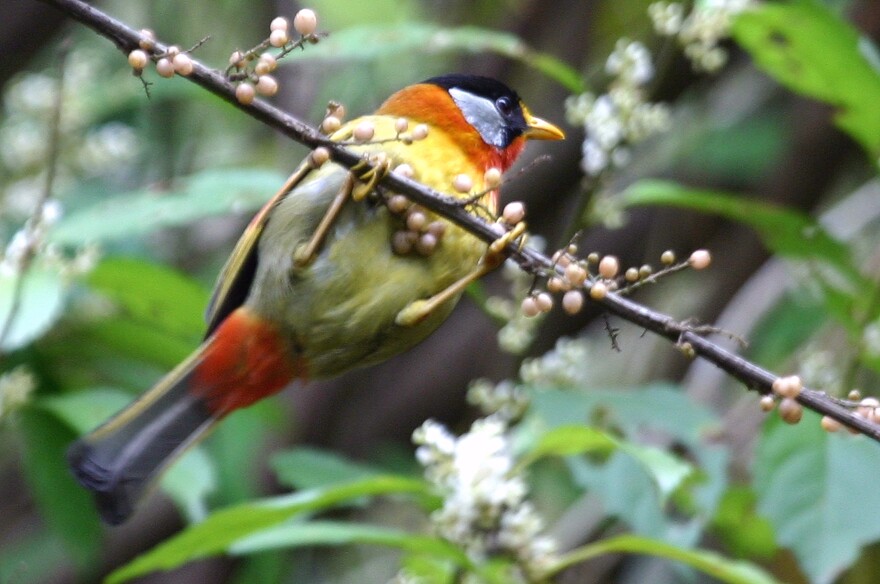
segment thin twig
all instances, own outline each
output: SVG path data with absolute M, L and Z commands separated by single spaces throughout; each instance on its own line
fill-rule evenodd
M 676 343 L 690 343 L 696 355 L 711 362 L 760 394 L 770 394 L 772 383 L 778 376 L 730 352 L 691 330 L 689 326 L 616 293 L 608 293 L 599 303 L 610 313 Z M 309 147 L 325 146 L 334 161 L 349 168 L 364 162 L 360 155 L 330 141 L 306 124 L 260 99 L 256 99 L 249 105 L 242 105 L 234 98 L 234 87 L 221 72 L 207 67 L 193 59 L 194 69 L 189 79 L 251 116 L 291 138 Z M 395 173 L 388 173 L 381 180 L 386 187 L 437 213 L 462 227 L 486 242 L 494 242 L 500 235 L 498 226 L 487 222 L 461 208 L 455 199 Z M 137 47 L 140 36 L 138 32 L 80 0 L 40 0 L 59 9 L 112 41 L 125 53 Z M 805 388 L 796 400 L 804 406 L 839 422 L 880 442 L 880 426 L 856 414 L 825 393 Z M 532 274 L 556 273 L 562 277 L 563 269 L 552 262 L 550 258 L 528 246 L 520 248 L 513 242 L 504 250 L 521 268 Z M 166 50 L 166 46 L 157 42 L 152 50 L 156 54 Z
M 38 233 L 44 216 L 44 208 L 53 191 L 61 142 L 61 118 L 64 96 L 64 76 L 69 48 L 69 39 L 62 43 L 60 53 L 56 62 L 56 91 L 52 107 L 52 116 L 49 122 L 49 129 L 46 179 L 35 203 L 33 211 L 24 228 L 32 233 Z M 0 328 L 0 347 L 2 347 L 11 331 L 20 308 L 24 291 L 24 283 L 40 243 L 36 237 L 27 242 L 18 263 L 10 308 Z

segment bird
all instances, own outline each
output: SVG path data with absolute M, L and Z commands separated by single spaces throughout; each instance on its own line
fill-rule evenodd
M 420 342 L 444 322 L 467 284 L 497 266 L 485 242 L 433 213 L 397 199 L 380 184 L 383 173 L 399 171 L 436 190 L 458 198 L 469 212 L 496 219 L 498 211 L 498 183 L 486 177 L 507 170 L 521 153 L 527 140 L 560 140 L 564 131 L 531 113 L 516 92 L 497 79 L 469 74 L 447 74 L 410 85 L 391 95 L 374 113 L 343 123 L 327 137 L 359 153 L 365 162 L 360 172 L 319 158 L 314 150 L 247 226 L 220 274 L 206 313 L 206 335 L 192 354 L 134 402 L 67 448 L 67 461 L 76 480 L 92 494 L 102 520 L 114 526 L 127 520 L 164 470 L 228 414 L 280 391 L 291 383 L 332 377 L 350 369 L 378 363 Z

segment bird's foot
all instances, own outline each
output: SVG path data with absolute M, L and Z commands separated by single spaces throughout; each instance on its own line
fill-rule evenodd
M 390 172 L 391 168 L 391 161 L 383 152 L 372 156 L 368 159 L 360 162 L 351 168 L 351 172 L 357 181 L 352 191 L 351 196 L 354 201 L 358 202 L 363 200 L 373 191 L 380 180 Z
M 461 294 L 468 285 L 496 268 L 501 263 L 491 258 L 487 254 L 472 272 L 463 277 L 436 294 L 426 299 L 422 299 L 411 302 L 396 315 L 395 323 L 401 326 L 413 326 L 423 321 L 435 310 L 440 306 Z

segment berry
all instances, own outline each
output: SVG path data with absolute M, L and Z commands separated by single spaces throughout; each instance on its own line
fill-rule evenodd
M 522 302 L 521 306 L 521 310 L 524 316 L 531 318 L 537 316 L 541 311 L 534 296 L 527 296 Z
M 395 122 L 395 131 L 399 134 L 404 132 L 408 129 L 409 121 L 405 118 L 398 118 Z
M 139 41 L 139 47 L 145 51 L 151 50 L 155 45 L 155 34 L 152 30 L 148 29 L 142 29 L 139 31 L 141 38 Z
M 252 103 L 255 96 L 255 91 L 254 86 L 247 82 L 243 82 L 236 87 L 235 94 L 236 98 L 241 104 L 248 105 Z
M 625 281 L 632 283 L 638 281 L 640 277 L 639 271 L 636 267 L 631 267 L 626 270 L 625 275 Z
M 270 33 L 269 42 L 271 46 L 278 48 L 285 46 L 289 41 L 289 37 L 287 31 L 278 29 L 280 30 L 274 30 Z
M 396 167 L 393 171 L 394 173 L 407 178 L 414 178 L 414 171 L 410 164 L 402 163 Z
M 322 121 L 321 126 L 321 130 L 326 134 L 331 134 L 337 131 L 341 126 L 341 122 L 340 118 L 333 116 L 328 116 Z
M 490 167 L 484 174 L 484 180 L 487 187 L 491 189 L 497 188 L 501 183 L 502 177 L 502 173 L 500 169 L 495 167 Z
M 830 433 L 837 432 L 842 428 L 842 424 L 838 421 L 828 416 L 823 416 L 820 423 L 823 430 Z
M 619 270 L 619 262 L 616 257 L 608 255 L 610 256 L 604 256 L 599 263 L 598 271 L 601 276 L 606 279 L 613 279 L 617 274 Z
M 769 412 L 773 410 L 776 405 L 776 401 L 772 395 L 765 395 L 761 397 L 760 402 L 759 402 L 761 410 L 765 412 Z
M 410 203 L 406 197 L 402 195 L 396 194 L 389 197 L 386 203 L 387 207 L 392 213 L 399 214 L 404 212 L 409 207 Z
M 128 64 L 134 69 L 139 71 L 144 69 L 147 65 L 149 61 L 149 57 L 145 51 L 137 49 L 130 52 L 128 56 Z
M 779 413 L 781 418 L 787 423 L 792 424 L 796 424 L 801 420 L 803 413 L 803 407 L 798 402 L 791 398 L 783 398 L 779 404 Z
M 412 140 L 418 141 L 426 138 L 429 132 L 429 127 L 425 124 L 418 124 L 413 130 L 411 136 Z
M 600 300 L 604 299 L 607 295 L 608 289 L 607 285 L 603 282 L 599 281 L 594 283 L 590 288 L 590 297 L 594 300 Z
M 374 126 L 371 122 L 363 121 L 356 126 L 353 132 L 353 138 L 359 142 L 367 142 L 373 138 L 375 130 Z
M 427 256 L 433 253 L 438 243 L 437 237 L 430 233 L 423 233 L 419 238 L 415 244 L 416 250 L 420 255 Z
M 240 51 L 234 51 L 229 58 L 229 65 L 234 67 L 240 69 L 244 67 L 246 63 L 244 59 L 244 54 Z
M 193 63 L 191 58 L 186 53 L 179 53 L 173 57 L 172 63 L 173 65 L 174 71 L 183 76 L 187 76 L 191 74 L 193 70 Z
M 255 90 L 262 95 L 267 96 L 271 96 L 276 94 L 278 90 L 278 83 L 271 75 L 260 75 L 258 79 Z
M 289 25 L 287 19 L 283 17 L 275 17 L 270 23 L 270 31 L 282 31 L 287 32 Z
M 696 250 L 691 255 L 688 262 L 691 267 L 696 270 L 701 270 L 707 268 L 711 262 L 711 256 L 709 250 Z
M 665 250 L 661 255 L 660 260 L 662 264 L 667 266 L 672 264 L 676 261 L 676 257 L 674 252 L 670 250 Z
M 172 61 L 167 58 L 163 57 L 158 60 L 156 64 L 156 69 L 158 74 L 163 77 L 169 78 L 174 75 L 174 67 Z
M 423 227 L 427 224 L 427 217 L 422 211 L 414 210 L 409 213 L 406 218 L 406 225 L 409 230 L 417 232 L 421 231 Z
M 565 312 L 572 315 L 578 313 L 581 309 L 583 305 L 583 296 L 580 290 L 570 290 L 563 295 L 562 302 L 562 306 Z
M 329 150 L 325 147 L 321 146 L 314 149 L 311 154 L 310 157 L 311 164 L 316 168 L 318 168 L 328 161 L 330 158 L 330 154 Z
M 526 211 L 524 203 L 517 201 L 513 201 L 504 206 L 502 217 L 505 222 L 510 225 L 515 225 L 519 223 L 524 219 Z
M 542 312 L 548 312 L 552 309 L 553 305 L 553 299 L 550 293 L 542 292 L 536 295 L 536 301 L 539 308 Z
M 317 28 L 317 17 L 315 12 L 310 9 L 301 9 L 295 15 L 293 24 L 296 31 L 303 36 L 307 36 L 313 34 Z
M 463 173 L 455 176 L 453 180 L 452 186 L 457 192 L 465 194 L 470 192 L 473 186 L 473 181 L 469 175 Z
M 570 263 L 565 270 L 566 279 L 574 286 L 581 286 L 585 281 L 587 276 L 587 272 L 579 263 Z

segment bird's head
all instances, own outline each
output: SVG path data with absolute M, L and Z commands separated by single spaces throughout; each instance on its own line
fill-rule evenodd
M 379 109 L 378 114 L 399 116 L 431 126 L 447 133 L 476 161 L 485 168 L 496 167 L 506 171 L 521 152 L 527 139 L 556 140 L 564 138 L 564 133 L 554 125 L 531 114 L 516 92 L 495 79 L 474 75 L 451 74 L 432 78 L 405 88 L 390 96 Z

